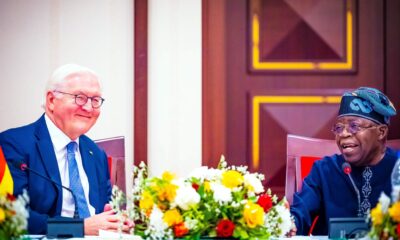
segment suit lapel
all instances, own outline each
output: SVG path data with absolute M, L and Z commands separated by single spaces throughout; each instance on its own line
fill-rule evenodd
M 88 145 L 86 141 L 82 138 L 80 138 L 79 143 L 80 152 L 81 154 L 83 167 L 87 176 L 89 184 L 89 199 L 90 203 L 96 210 L 97 213 L 98 211 L 98 200 L 96 196 L 100 196 L 98 195 L 98 191 L 99 185 L 97 179 L 97 174 L 96 169 L 94 152 Z
M 41 159 L 43 165 L 46 170 L 47 174 L 43 173 L 55 182 L 61 184 L 61 180 L 57 162 L 52 142 L 45 122 L 44 115 L 42 115 L 38 122 L 36 130 L 36 136 L 38 140 L 37 145 L 38 149 Z M 57 193 L 57 214 L 61 213 L 62 203 L 62 190 L 60 186 L 56 185 Z

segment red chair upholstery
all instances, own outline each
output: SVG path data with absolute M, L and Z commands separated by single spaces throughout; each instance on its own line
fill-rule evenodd
M 302 183 L 304 179 L 309 173 L 311 170 L 312 166 L 314 162 L 321 159 L 321 157 L 307 156 L 300 156 L 300 157 L 296 159 L 296 191 L 300 191 L 302 186 Z M 319 216 L 316 216 L 314 219 L 312 224 L 310 228 L 309 235 L 311 235 L 314 228 L 318 220 Z
M 109 170 L 110 176 L 111 178 L 112 172 L 112 158 L 113 157 L 109 156 L 107 157 Z
M 318 160 L 322 158 L 322 156 L 300 156 L 300 157 L 296 159 L 296 170 L 299 169 L 299 171 L 296 171 L 296 191 L 297 191 L 301 190 L 302 182 L 307 175 L 308 175 L 311 170 L 313 163 Z
M 107 153 L 111 181 L 112 185 L 116 185 L 122 190 L 126 193 L 125 178 L 125 149 L 124 145 L 125 145 L 124 137 L 116 137 L 104 139 L 100 139 L 95 141 L 99 147 L 103 149 Z

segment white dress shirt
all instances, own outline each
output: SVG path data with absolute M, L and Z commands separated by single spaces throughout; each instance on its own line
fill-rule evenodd
M 67 156 L 67 151 L 66 147 L 69 142 L 74 141 L 78 144 L 78 148 L 76 149 L 75 156 L 77 163 L 80 178 L 85 195 L 86 200 L 88 204 L 89 212 L 92 217 L 95 213 L 95 208 L 90 204 L 89 199 L 89 186 L 88 179 L 83 167 L 81 155 L 79 149 L 79 139 L 72 140 L 67 136 L 49 119 L 47 115 L 45 115 L 45 119 L 52 143 L 57 160 L 61 180 L 61 184 L 66 187 L 69 187 L 69 174 Z M 75 206 L 73 198 L 71 193 L 67 190 L 63 188 L 62 197 L 62 207 L 61 216 L 68 217 L 73 217 L 74 213 Z

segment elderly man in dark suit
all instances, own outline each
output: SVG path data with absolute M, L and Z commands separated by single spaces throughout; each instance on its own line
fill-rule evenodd
M 51 179 L 59 184 L 70 188 L 75 193 L 79 216 L 84 219 L 85 235 L 97 235 L 100 229 L 107 229 L 116 230 L 119 224 L 117 218 L 107 205 L 111 195 L 111 186 L 106 154 L 90 139 L 84 135 L 96 122 L 100 114 L 103 101 L 100 83 L 97 74 L 90 69 L 74 64 L 68 64 L 56 69 L 47 84 L 46 91 L 45 113 L 34 123 L 0 133 L 0 143 L 9 165 L 14 183 L 14 194 L 19 196 L 25 188 L 30 196 L 28 231 L 32 234 L 42 234 L 46 232 L 46 223 L 48 218 L 57 216 L 70 217 L 74 216 L 75 203 L 72 194 L 59 186 L 33 173 L 19 169 L 14 162 L 24 162 L 31 169 Z M 124 225 L 123 230 L 127 231 L 130 226 Z

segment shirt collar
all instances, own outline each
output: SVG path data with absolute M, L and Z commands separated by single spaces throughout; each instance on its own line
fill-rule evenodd
M 55 152 L 58 152 L 64 149 L 69 142 L 74 141 L 78 144 L 78 148 L 79 146 L 79 138 L 72 140 L 54 124 L 50 118 L 45 114 L 45 120 L 50 136 Z

